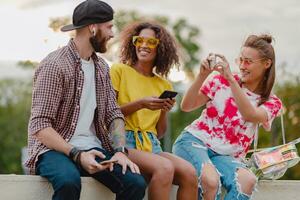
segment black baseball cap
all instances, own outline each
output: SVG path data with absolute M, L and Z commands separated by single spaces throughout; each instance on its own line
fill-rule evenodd
M 86 0 L 78 5 L 74 10 L 72 20 L 73 24 L 66 25 L 61 28 L 61 31 L 65 32 L 85 27 L 86 26 L 92 24 L 103 23 L 112 20 L 114 12 L 111 6 L 104 2 L 99 0 Z

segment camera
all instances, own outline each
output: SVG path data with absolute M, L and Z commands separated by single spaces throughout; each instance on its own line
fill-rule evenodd
M 212 71 L 217 63 L 217 59 L 215 54 L 211 54 L 211 56 L 210 54 L 208 58 L 209 64 L 209 66 Z

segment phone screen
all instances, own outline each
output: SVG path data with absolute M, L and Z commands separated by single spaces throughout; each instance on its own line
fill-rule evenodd
M 174 91 L 170 91 L 166 90 L 159 96 L 160 99 L 164 99 L 169 98 L 171 99 L 175 97 L 178 93 Z

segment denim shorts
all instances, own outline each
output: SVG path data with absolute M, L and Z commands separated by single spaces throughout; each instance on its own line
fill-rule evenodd
M 209 148 L 200 140 L 187 131 L 183 131 L 183 132 L 176 140 L 173 146 L 172 152 L 176 155 L 186 160 L 192 164 L 195 168 L 197 172 L 198 177 L 199 195 L 199 199 L 202 199 L 201 177 L 202 169 L 204 164 L 212 164 L 215 168 L 220 177 L 219 189 L 215 199 L 220 199 L 221 186 L 228 190 L 224 200 L 249 200 L 250 196 L 241 192 L 239 184 L 237 182 L 237 172 L 238 168 L 243 168 L 247 169 L 245 164 L 234 158 L 228 155 L 222 155 L 215 152 Z
M 155 134 L 148 132 L 147 131 L 148 137 L 149 137 L 152 144 L 152 153 L 157 154 L 163 152 L 161 146 L 160 147 L 160 142 Z M 134 137 L 134 131 L 128 130 L 126 132 L 126 147 L 132 149 L 136 149 L 136 141 Z M 142 136 L 141 132 L 138 132 L 138 135 L 141 142 L 143 142 Z

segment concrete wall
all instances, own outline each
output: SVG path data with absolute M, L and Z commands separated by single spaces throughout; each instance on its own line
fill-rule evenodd
M 0 200 L 50 200 L 53 192 L 51 185 L 45 179 L 38 176 L 10 175 L 0 175 Z M 254 196 L 253 200 L 300 200 L 300 181 L 295 181 L 281 180 L 279 181 L 260 181 L 258 185 L 257 191 Z M 82 185 L 81 200 L 111 200 L 115 199 L 115 195 L 108 189 L 100 183 L 91 178 L 82 177 Z M 176 199 L 176 193 L 177 187 L 173 186 L 172 191 L 171 200 Z

